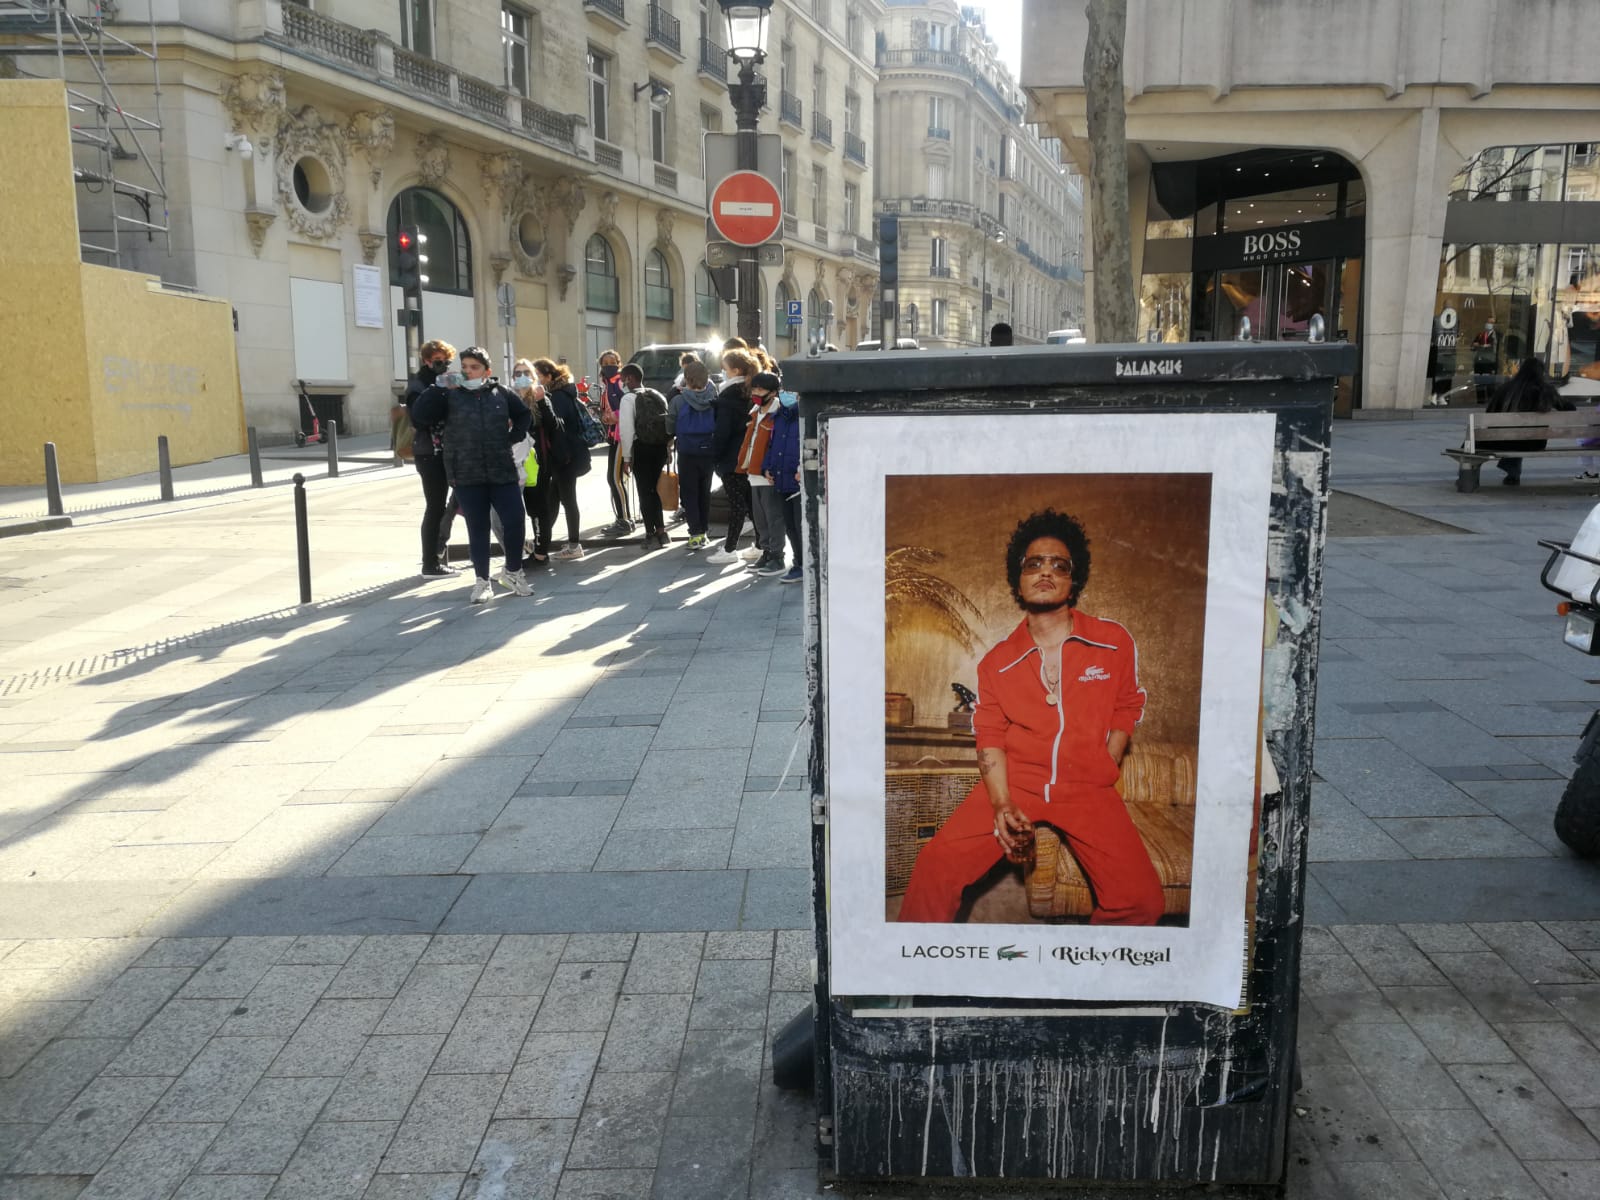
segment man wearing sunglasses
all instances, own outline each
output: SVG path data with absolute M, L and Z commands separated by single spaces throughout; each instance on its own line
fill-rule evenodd
M 1008 581 L 1024 617 L 1014 632 L 980 660 L 974 721 L 980 781 L 922 851 L 914 867 L 898 918 L 902 922 L 949 923 L 958 915 L 964 889 L 987 873 L 1002 855 L 1019 862 L 1031 856 L 1035 823 L 1048 823 L 1060 831 L 1090 884 L 1095 904 L 1090 924 L 1154 925 L 1164 912 L 1163 892 L 1152 862 L 1115 786 L 1132 733 L 1142 717 L 1146 696 L 1137 679 L 1137 651 L 1131 634 L 1120 624 L 1081 612 L 1076 603 L 1090 575 L 1089 541 L 1079 521 L 1048 508 L 1020 521 L 1005 553 Z

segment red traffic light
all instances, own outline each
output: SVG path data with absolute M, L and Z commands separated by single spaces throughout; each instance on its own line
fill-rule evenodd
M 398 235 L 398 244 L 401 250 L 410 250 L 413 242 L 412 234 L 408 231 L 401 231 Z

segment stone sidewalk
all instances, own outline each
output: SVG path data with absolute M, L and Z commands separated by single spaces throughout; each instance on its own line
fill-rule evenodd
M 406 579 L 416 520 L 415 481 L 375 475 L 312 488 L 319 607 L 273 613 L 293 601 L 293 541 L 282 539 L 284 492 L 0 542 L 0 610 L 17 640 L 0 646 L 0 752 L 9 775 L 0 820 L 0 1198 L 818 1196 L 810 1103 L 771 1086 L 769 1037 L 804 1004 L 811 971 L 800 590 L 670 551 L 610 548 L 538 576 L 535 597 L 466 608 L 463 583 Z M 1335 497 L 1324 623 L 1301 1052 L 1305 1082 L 1292 1128 L 1290 1196 L 1592 1197 L 1600 1192 L 1600 872 L 1569 857 L 1547 832 L 1577 732 L 1596 702 L 1590 662 L 1561 645 L 1549 597 L 1537 588 L 1538 536 L 1568 537 L 1592 502 L 1538 463 L 1524 488 L 1457 496 L 1440 449 L 1461 418 L 1337 426 L 1334 485 L 1371 503 Z M 1500 647 L 1487 657 L 1468 648 L 1487 633 Z M 606 509 L 591 476 L 585 512 Z

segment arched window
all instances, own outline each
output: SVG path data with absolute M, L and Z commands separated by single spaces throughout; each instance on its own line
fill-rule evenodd
M 613 251 L 604 237 L 596 234 L 589 239 L 586 249 L 586 308 L 615 313 L 619 311 L 619 287 Z
M 819 291 L 813 287 L 808 294 L 806 302 L 806 311 L 808 338 L 815 339 L 821 336 L 826 337 L 826 324 L 824 312 L 824 302 Z
M 781 340 L 788 343 L 790 351 L 792 351 L 799 326 L 788 324 L 787 312 L 792 296 L 785 281 L 781 280 L 776 285 L 774 301 L 774 342 Z
M 397 274 L 398 233 L 402 225 L 418 234 L 423 289 L 428 291 L 471 296 L 473 279 L 470 238 L 465 221 L 456 206 L 439 193 L 426 188 L 414 187 L 401 192 L 390 205 L 387 224 L 390 278 Z
M 674 312 L 670 270 L 665 256 L 658 250 L 651 249 L 645 259 L 645 309 L 647 318 L 671 320 Z
M 719 298 L 716 294 L 709 269 L 703 261 L 696 268 L 696 325 L 702 328 L 714 330 L 719 323 Z

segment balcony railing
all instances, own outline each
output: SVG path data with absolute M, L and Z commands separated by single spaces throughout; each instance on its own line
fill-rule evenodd
M 728 77 L 728 58 L 726 49 L 710 39 L 702 37 L 699 41 L 699 71 L 725 84 Z
M 951 131 L 947 128 L 936 126 L 929 126 L 927 130 L 927 138 L 947 141 L 951 140 Z
M 612 18 L 619 23 L 626 23 L 624 0 L 583 0 L 585 9 L 595 10 Z
M 676 192 L 678 185 L 678 177 L 675 169 L 665 164 L 655 163 L 654 168 L 655 183 L 657 187 L 670 192 Z
M 866 165 L 867 160 L 865 140 L 857 134 L 846 131 L 844 135 L 844 157 L 862 166 Z
M 812 229 L 812 239 L 815 244 L 826 249 L 829 245 L 829 234 L 825 223 L 814 223 Z
M 857 234 L 854 238 L 854 252 L 855 256 L 870 262 L 876 262 L 878 255 L 876 240 Z
M 673 288 L 667 286 L 646 284 L 646 317 L 652 319 L 671 320 L 674 312 Z
M 790 237 L 798 237 L 799 225 L 798 218 L 790 213 L 786 212 L 783 216 L 783 228 L 785 236 Z
M 930 266 L 928 274 L 933 278 L 941 278 L 948 279 L 953 277 L 953 272 L 951 267 L 946 264 L 935 264 Z
M 814 111 L 812 117 L 812 139 L 820 143 L 831 147 L 833 143 L 833 129 L 831 119 L 819 112 Z
M 646 42 L 655 42 L 676 54 L 681 54 L 681 22 L 659 4 L 651 3 L 647 8 Z
M 956 51 L 921 49 L 885 49 L 878 52 L 878 65 L 889 67 L 932 66 L 960 70 L 968 69 L 967 60 Z
M 802 103 L 799 97 L 787 91 L 780 91 L 780 119 L 798 128 L 803 128 L 803 110 Z
M 283 33 L 268 38 L 301 56 L 326 63 L 420 99 L 434 102 L 463 112 L 475 118 L 573 153 L 578 152 L 577 129 L 584 119 L 575 115 L 555 112 L 498 85 L 458 71 L 434 59 L 392 45 L 386 37 L 313 12 L 297 4 L 283 5 Z
M 623 160 L 620 148 L 605 142 L 596 140 L 594 144 L 594 159 L 597 165 L 607 170 L 617 173 L 621 173 Z

